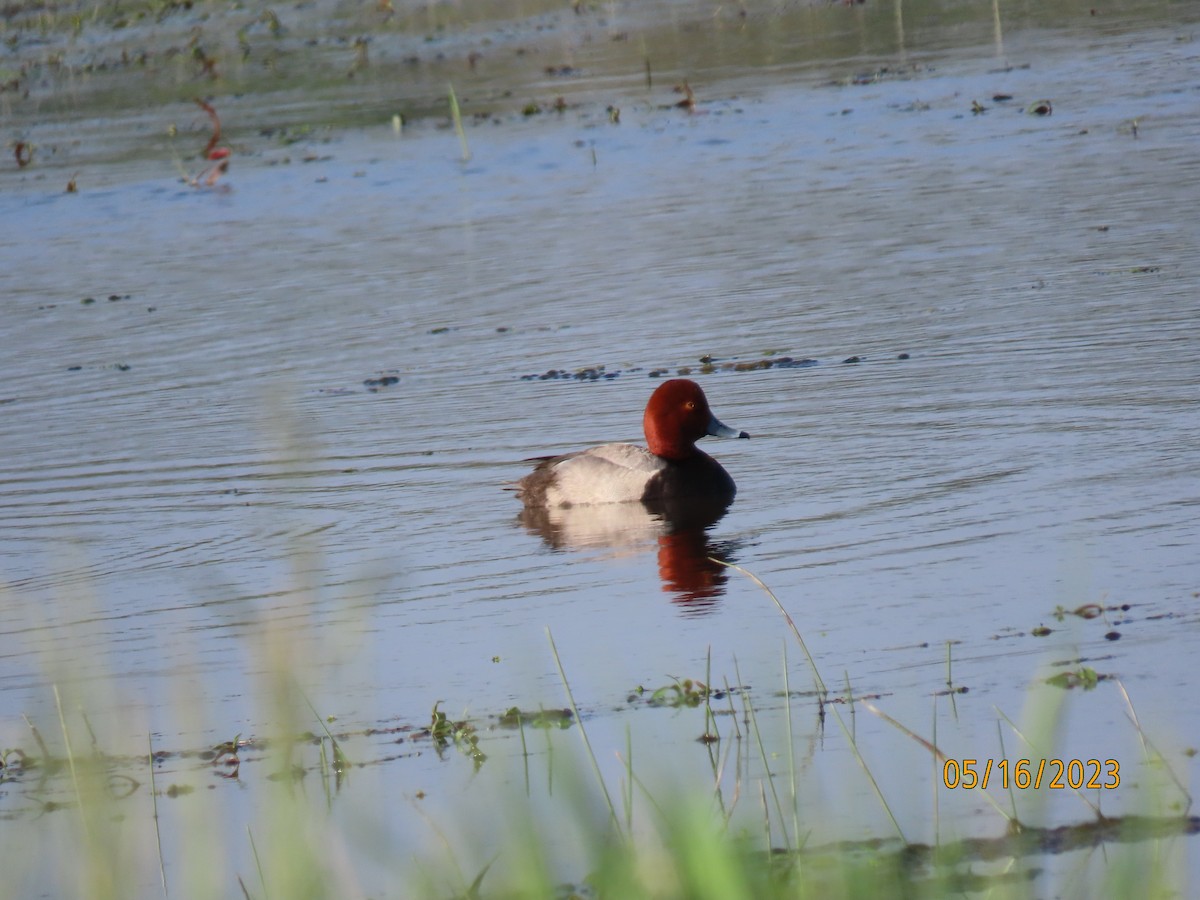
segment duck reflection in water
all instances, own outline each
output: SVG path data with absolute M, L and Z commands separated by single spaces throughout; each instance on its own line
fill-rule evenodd
M 619 556 L 656 550 L 663 590 L 673 595 L 674 601 L 690 605 L 692 612 L 702 612 L 724 594 L 729 570 L 712 559 L 731 560 L 733 547 L 727 542 L 712 541 L 707 530 L 725 514 L 729 504 L 685 507 L 655 503 L 630 502 L 600 506 L 558 507 L 525 507 L 517 517 L 523 526 L 556 550 L 583 550 L 606 551 Z
M 518 482 L 515 490 L 525 506 L 519 518 L 522 524 L 557 549 L 607 548 L 618 551 L 638 551 L 657 543 L 663 587 L 682 601 L 709 604 L 723 593 L 727 571 L 708 557 L 728 555 L 708 540 L 707 530 L 724 515 L 736 495 L 736 484 L 720 464 L 696 447 L 696 441 L 707 435 L 748 439 L 749 435 L 726 426 L 713 415 L 700 385 L 685 379 L 672 379 L 659 386 L 648 401 L 643 420 L 648 448 L 616 442 L 561 456 L 539 458 L 533 471 Z

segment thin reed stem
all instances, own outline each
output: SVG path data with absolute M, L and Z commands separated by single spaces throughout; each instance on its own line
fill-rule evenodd
M 828 693 L 825 683 L 820 674 L 813 657 L 792 618 L 777 597 L 766 584 L 750 571 L 740 566 L 717 559 L 709 556 L 709 560 L 718 564 L 738 571 L 750 579 L 762 589 L 773 601 L 783 616 L 809 662 L 820 698 L 824 700 Z
M 626 722 L 626 756 L 625 760 L 626 768 L 626 824 L 627 832 L 632 834 L 633 826 L 633 766 L 632 737 L 630 725 Z
M 90 843 L 91 837 L 89 824 L 86 816 L 84 799 L 81 791 L 73 752 L 69 733 L 65 721 L 58 684 L 56 683 L 52 685 L 61 730 L 63 735 L 72 782 L 78 804 L 82 824 L 84 828 L 85 833 Z
M 939 778 L 937 754 L 931 754 L 931 778 L 933 814 L 934 845 L 940 847 L 940 787 L 943 783 L 943 778 Z M 932 711 L 931 738 L 933 745 L 937 746 L 937 727 L 938 723 L 937 710 L 937 693 L 935 692 L 932 698 Z
M 1012 814 L 1012 820 L 1018 821 L 1018 814 L 1015 796 L 1015 788 L 1012 780 L 1007 778 L 1007 790 L 1009 797 Z M 1004 742 L 1002 724 L 998 718 L 996 722 L 1001 759 L 1007 759 L 1007 753 Z
M 258 875 L 263 894 L 264 900 L 269 900 L 269 892 L 267 888 L 264 871 L 250 825 L 247 823 L 247 834 L 253 854 Z
M 460 143 L 461 153 L 461 161 L 465 163 L 470 161 L 471 156 L 466 137 L 459 106 L 453 85 L 449 83 L 448 88 L 450 109 L 455 130 Z
M 1016 725 L 1004 712 L 997 707 L 993 707 L 1018 737 L 1035 754 L 1044 757 L 1045 755 Z M 1067 789 L 1073 792 L 1081 801 L 1087 805 L 1098 818 L 1103 818 L 1103 814 L 1097 805 L 1090 800 L 1081 790 L 1073 787 L 1068 783 L 1064 782 Z
M 906 843 L 908 842 L 898 821 L 892 811 L 878 783 L 857 746 L 857 742 L 852 734 L 845 724 L 840 714 L 831 703 L 830 707 L 849 744 L 851 750 L 872 787 L 885 812 L 892 823 L 900 839 Z M 860 701 L 873 711 L 882 716 L 883 714 L 864 701 Z
M 619 835 L 621 831 L 620 820 L 606 785 L 600 768 L 578 710 L 566 675 L 553 638 L 551 630 L 547 627 L 546 632 L 557 667 L 573 714 L 580 731 L 581 737 L 598 783 L 608 808 L 612 822 Z
M 952 641 L 946 640 L 946 682 L 953 715 L 956 721 L 958 717 L 956 699 L 956 692 L 953 685 L 952 662 Z
M 789 671 L 786 641 L 782 641 L 782 662 L 784 686 L 785 712 L 785 717 L 788 752 L 790 789 L 791 797 L 793 835 L 798 844 L 800 833 L 798 811 L 798 796 L 797 773 L 791 702 L 791 695 L 789 679 Z
M 152 810 L 155 828 L 156 841 L 161 881 L 164 897 L 169 897 L 169 892 L 164 861 L 157 801 L 157 793 L 154 768 L 154 754 L 152 740 L 152 735 L 148 732 L 147 736 L 148 748 L 148 757 L 150 781 L 150 790 L 152 802 Z
M 1192 796 L 1181 780 L 1167 761 L 1166 757 L 1160 752 L 1143 730 L 1138 717 L 1128 693 L 1122 681 L 1118 679 L 1117 684 L 1125 701 L 1129 718 L 1137 732 L 1147 758 L 1150 759 L 1152 753 L 1157 763 L 1163 767 L 1179 790 L 1186 799 L 1185 814 L 1189 813 L 1193 802 Z
M 757 720 L 756 712 L 746 690 L 740 687 L 744 707 L 758 747 L 763 768 L 765 781 L 769 785 L 783 837 L 784 849 L 791 851 L 792 847 L 781 805 L 770 768 L 769 758 Z M 742 681 L 738 664 L 736 658 L 734 660 L 735 674 L 741 686 Z M 768 838 L 770 833 L 768 813 Z M 765 804 L 765 792 L 763 796 Z M 760 792 L 762 787 L 760 781 Z

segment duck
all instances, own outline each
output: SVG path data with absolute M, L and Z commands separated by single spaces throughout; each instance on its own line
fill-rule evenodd
M 688 379 L 671 379 L 662 383 L 651 395 L 642 418 L 647 447 L 626 443 L 610 443 L 564 455 L 535 458 L 536 467 L 516 484 L 516 493 L 528 509 L 562 508 L 617 503 L 641 502 L 648 505 L 681 502 L 703 501 L 729 505 L 737 492 L 733 479 L 717 461 L 695 446 L 702 437 L 749 438 L 749 434 L 721 423 L 711 411 L 705 393 L 697 383 Z

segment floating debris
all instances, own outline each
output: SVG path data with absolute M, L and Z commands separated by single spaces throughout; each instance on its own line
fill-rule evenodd
M 604 365 L 596 367 L 587 367 L 571 371 L 563 369 L 550 369 L 541 374 L 532 374 L 520 376 L 522 380 L 530 381 L 535 380 L 557 380 L 597 381 L 603 379 L 613 379 L 619 376 L 620 372 L 607 372 Z
M 195 176 L 185 176 L 184 181 L 192 187 L 213 187 L 228 170 L 230 162 L 231 152 L 230 147 L 218 146 L 222 133 L 220 120 L 213 106 L 202 98 L 194 98 L 194 102 L 206 113 L 212 126 L 212 134 L 200 155 L 211 164 Z
M 719 372 L 732 372 L 739 373 L 777 369 L 793 369 L 814 367 L 820 365 L 819 359 L 806 357 L 776 356 L 768 354 L 762 357 L 746 360 L 720 360 L 710 355 L 701 356 L 698 360 L 701 366 L 656 366 L 645 371 L 648 378 L 685 377 L 694 374 L 713 374 Z M 601 365 L 576 369 L 552 368 L 540 373 L 532 373 L 519 376 L 524 381 L 569 380 L 586 381 L 611 380 L 623 374 L 631 374 L 643 371 L 640 367 L 619 370 L 610 370 Z M 842 360 L 842 364 L 855 364 L 867 361 L 865 356 L 852 356 Z M 906 360 L 910 358 L 910 353 L 900 353 L 895 359 Z
M 112 293 L 106 296 L 107 302 L 117 302 L 130 299 L 132 294 L 120 294 Z M 80 299 L 80 305 L 92 305 L 97 302 L 95 297 L 88 296 Z
M 392 374 L 386 374 L 376 377 L 368 378 L 363 381 L 363 385 L 373 392 L 377 392 L 379 389 L 392 386 L 399 383 L 400 379 L 398 375 Z
M 696 105 L 695 94 L 686 80 L 673 88 L 674 92 L 684 94 L 684 98 L 673 105 L 677 108 L 687 109 L 689 112 L 694 110 Z

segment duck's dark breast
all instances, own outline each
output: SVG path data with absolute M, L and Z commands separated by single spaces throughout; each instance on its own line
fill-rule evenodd
M 650 502 L 691 497 L 703 497 L 730 502 L 736 494 L 736 487 L 731 477 L 714 459 L 698 450 L 694 455 L 684 460 L 672 461 L 662 470 L 648 480 L 642 502 Z

